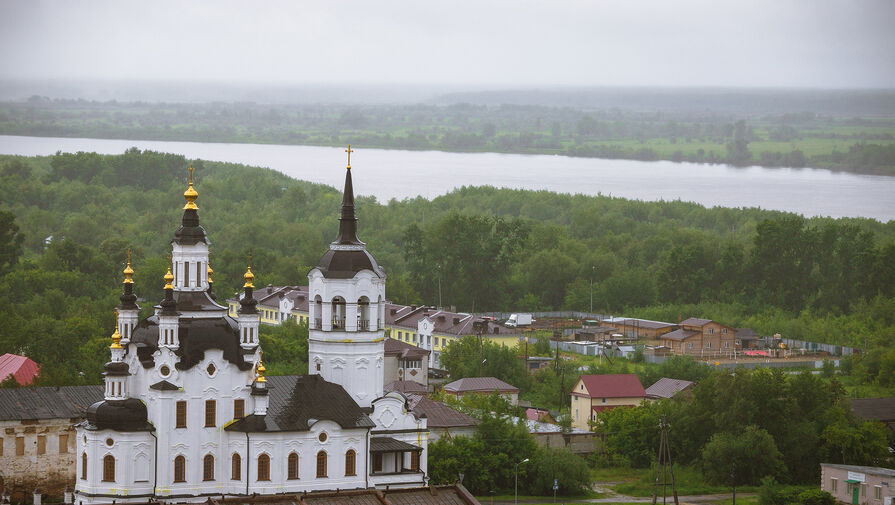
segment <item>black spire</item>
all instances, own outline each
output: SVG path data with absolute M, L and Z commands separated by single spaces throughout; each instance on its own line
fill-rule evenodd
M 118 307 L 119 309 L 124 310 L 138 310 L 139 308 L 136 304 L 137 297 L 133 293 L 133 283 L 124 283 L 124 293 L 120 297 L 121 302 Z
M 176 302 L 174 299 L 173 294 L 174 288 L 172 284 L 174 277 L 171 272 L 170 265 L 164 277 L 166 283 L 165 288 L 165 297 L 160 304 L 161 308 L 160 315 L 169 316 L 174 316 L 179 315 L 176 309 Z M 169 260 L 170 262 L 170 255 Z
M 357 236 L 357 220 L 355 214 L 353 188 L 350 163 L 347 168 L 341 211 L 339 235 L 334 244 L 347 245 L 364 245 Z

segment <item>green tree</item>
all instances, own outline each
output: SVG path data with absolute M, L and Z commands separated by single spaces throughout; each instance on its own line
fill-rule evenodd
M 784 475 L 786 470 L 780 453 L 771 435 L 764 430 L 755 426 L 748 426 L 740 433 L 724 432 L 715 434 L 702 451 L 702 463 L 703 473 L 710 482 L 730 486 L 757 485 L 765 475 L 778 476 Z
M 15 216 L 12 212 L 0 211 L 0 275 L 6 272 L 14 266 L 17 262 L 22 253 L 22 244 L 24 240 L 24 236 L 19 232 L 19 228 L 15 223 Z

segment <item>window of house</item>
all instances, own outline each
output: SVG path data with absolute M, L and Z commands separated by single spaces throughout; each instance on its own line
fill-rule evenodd
M 710 349 L 711 347 L 712 349 L 712 342 L 706 342 L 706 348 Z
M 606 402 L 606 398 L 602 398 L 602 399 L 601 403 L 605 404 Z
M 322 478 L 327 477 L 327 455 L 325 451 L 321 451 L 317 453 L 316 464 L 316 478 Z
M 37 455 L 41 455 L 45 454 L 46 450 L 46 436 L 44 435 L 38 435 L 37 438 Z
M 881 500 L 882 498 L 882 487 L 880 486 L 874 486 L 874 499 L 877 500 Z
M 258 457 L 257 480 L 260 481 L 270 481 L 270 458 L 267 454 L 263 454 Z
M 861 495 L 862 497 L 866 497 L 866 493 L 867 487 L 866 483 L 861 483 Z
M 178 455 L 174 461 L 174 482 L 185 482 L 185 457 L 182 455 Z
M 345 476 L 356 476 L 356 454 L 354 450 L 349 450 L 346 452 L 345 465 Z
M 728 332 L 727 328 L 722 328 L 721 333 L 723 334 L 727 334 Z
M 832 493 L 836 493 L 838 488 L 838 479 L 834 478 L 831 478 L 830 483 L 830 489 Z
M 245 417 L 245 403 L 244 399 L 234 399 L 234 419 L 240 419 Z
M 60 434 L 58 437 L 58 451 L 61 455 L 68 452 L 68 434 Z M 0 455 L 2 455 L 2 448 L 0 448 Z
M 573 396 L 573 401 L 577 402 L 578 398 L 577 396 Z
M 724 348 L 726 349 L 730 347 L 730 343 L 729 341 L 725 341 L 724 344 Z
M 231 480 L 241 480 L 241 457 L 238 453 L 234 453 L 231 459 Z
M 287 479 L 299 479 L 299 458 L 297 454 L 293 452 L 288 456 L 287 471 Z
M 4 440 L 1 436 L 0 439 L 0 457 L 2 457 L 4 448 L 3 445 Z
M 410 470 L 414 471 L 418 471 L 420 466 L 420 451 L 415 451 L 411 452 L 410 465 Z
M 214 481 L 214 459 L 213 455 L 209 454 L 203 458 L 203 481 Z
M 693 349 L 693 342 L 688 342 L 687 345 L 687 349 Z
M 709 334 L 714 334 L 714 328 L 709 328 L 708 331 Z
M 103 459 L 103 475 L 102 482 L 115 482 L 115 458 L 111 455 L 106 455 Z
M 19 456 L 23 456 L 25 452 L 25 443 L 24 437 L 16 437 L 15 441 L 16 447 L 16 455 Z
M 176 428 L 187 428 L 187 401 L 178 401 L 176 404 Z
M 216 427 L 216 400 L 206 400 L 205 405 L 205 427 Z
M 382 453 L 380 452 L 376 452 L 378 453 L 373 454 L 373 471 L 376 472 L 381 472 L 382 470 Z
M 81 458 L 81 479 L 86 481 L 87 477 L 87 463 L 88 461 L 86 452 L 83 452 Z

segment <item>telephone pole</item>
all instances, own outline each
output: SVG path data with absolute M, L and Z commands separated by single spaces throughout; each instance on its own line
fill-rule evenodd
M 679 505 L 679 502 L 674 479 L 673 466 L 668 439 L 668 432 L 670 427 L 664 415 L 659 425 L 660 429 L 660 445 L 658 455 L 658 463 L 652 504 L 656 505 L 657 501 L 660 477 L 662 477 L 662 491 L 663 499 L 662 503 L 665 505 L 667 496 L 667 487 L 671 485 L 675 505 Z M 671 481 L 668 481 L 669 473 Z

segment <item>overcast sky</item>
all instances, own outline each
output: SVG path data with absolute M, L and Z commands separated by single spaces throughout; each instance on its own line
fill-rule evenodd
M 0 79 L 144 79 L 303 84 L 429 84 L 485 87 L 583 86 L 608 85 L 815 87 L 895 87 L 895 1 L 760 0 L 602 1 L 543 0 L 538 2 L 481 0 L 465 1 L 276 1 L 254 2 L 212 1 L 0 1 Z

